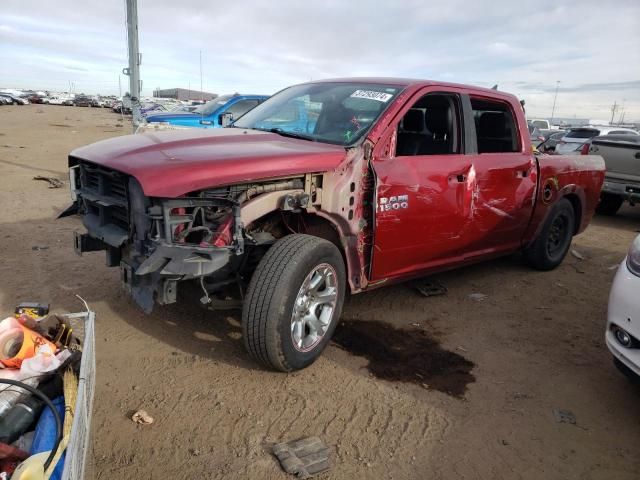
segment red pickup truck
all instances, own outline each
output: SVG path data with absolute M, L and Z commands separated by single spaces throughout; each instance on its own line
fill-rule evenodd
M 106 250 L 108 266 L 120 267 L 124 286 L 147 313 L 156 304 L 176 303 L 178 284 L 202 291 L 202 303 L 212 306 L 231 295 L 243 299 L 242 324 L 246 348 L 252 357 L 269 367 L 288 372 L 311 364 L 328 343 L 339 319 L 345 295 L 519 251 L 530 266 L 547 271 L 561 263 L 574 236 L 586 228 L 596 208 L 604 176 L 604 162 L 600 156 L 552 156 L 533 154 L 522 106 L 514 96 L 494 90 L 431 81 L 379 78 L 316 81 L 286 88 L 223 129 L 170 131 L 117 137 L 77 149 L 69 157 L 73 207 L 81 216 L 87 233 L 75 233 L 76 252 Z

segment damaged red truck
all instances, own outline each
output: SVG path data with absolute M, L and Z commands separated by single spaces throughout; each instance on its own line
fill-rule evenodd
M 321 354 L 336 327 L 346 295 L 519 251 L 530 266 L 545 271 L 560 265 L 574 236 L 586 228 L 597 205 L 604 174 L 604 161 L 598 156 L 551 156 L 532 153 L 525 115 L 516 97 L 494 90 L 431 81 L 368 78 L 319 81 L 286 88 L 223 129 L 166 131 L 113 138 L 74 150 L 69 159 L 72 196 L 87 232 L 74 236 L 77 253 L 106 249 L 108 266 L 120 267 L 123 284 L 143 310 L 176 302 L 178 285 L 200 290 L 203 304 L 214 304 L 234 291 L 243 302 L 242 324 L 245 345 L 251 356 L 268 367 L 287 372 L 307 366 Z

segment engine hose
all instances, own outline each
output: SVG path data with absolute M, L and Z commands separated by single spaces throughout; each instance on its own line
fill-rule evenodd
M 37 389 L 19 381 L 8 379 L 4 379 L 0 378 L 0 384 L 7 384 L 24 389 L 41 399 L 52 412 L 55 420 L 56 428 L 56 441 L 48 457 L 44 464 L 44 470 L 47 470 L 54 458 L 59 447 L 62 437 L 62 423 L 57 410 L 49 398 Z

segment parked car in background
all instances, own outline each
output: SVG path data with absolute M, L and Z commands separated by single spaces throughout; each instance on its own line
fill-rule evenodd
M 361 78 L 320 81 L 292 86 L 277 93 L 235 121 L 231 127 L 213 130 L 185 129 L 115 137 L 74 150 L 68 157 L 74 204 L 66 213 L 79 212 L 86 232 L 74 234 L 76 253 L 106 250 L 107 265 L 120 268 L 123 285 L 144 310 L 176 302 L 179 290 L 197 288 L 207 306 L 230 286 L 243 298 L 242 328 L 245 346 L 252 357 L 272 369 L 287 371 L 308 367 L 328 344 L 337 325 L 345 296 L 519 251 L 533 269 L 550 270 L 558 266 L 568 253 L 573 236 L 583 232 L 593 216 L 604 175 L 604 161 L 599 157 L 533 155 L 522 106 L 516 96 L 490 89 L 418 80 Z
M 539 129 L 540 130 L 550 130 L 553 128 L 548 120 L 540 119 L 532 119 L 528 121 L 528 123 L 533 125 Z
M 640 135 L 628 135 L 610 134 L 589 139 L 588 148 L 583 148 L 583 153 L 600 155 L 604 158 L 606 166 L 606 174 L 601 193 L 600 201 L 597 209 L 598 213 L 606 215 L 615 215 L 625 201 L 633 205 L 640 201 Z
M 195 111 L 198 107 L 200 105 L 176 105 L 175 107 L 170 110 L 170 112 L 175 113 L 191 113 Z
M 64 101 L 69 99 L 66 97 L 58 95 L 52 95 L 48 97 L 48 103 L 51 105 L 63 105 Z
M 634 130 L 628 128 L 601 126 L 585 126 L 587 127 L 572 128 L 563 136 L 556 146 L 555 152 L 559 154 L 572 154 L 579 155 L 581 150 L 588 141 L 596 136 L 613 134 L 618 135 L 640 135 L 639 133 Z
M 11 98 L 2 96 L 0 94 L 0 105 L 9 105 L 13 104 L 13 102 Z
M 141 105 L 140 111 L 142 116 L 144 117 L 151 114 L 156 114 L 168 111 L 165 106 L 159 103 L 150 102 L 146 102 Z
M 231 121 L 237 119 L 253 108 L 261 103 L 269 97 L 265 95 L 248 95 L 235 94 L 220 96 L 200 106 L 190 113 L 178 113 L 170 112 L 159 114 L 151 114 L 146 117 L 146 122 L 150 124 L 155 123 L 161 123 L 183 127 L 214 128 L 218 128 L 223 126 L 223 114 L 230 114 L 229 119 Z
M 533 147 L 537 148 L 540 143 L 542 143 L 545 139 L 542 133 L 538 127 L 531 123 L 528 123 L 528 129 L 531 141 Z
M 637 381 L 640 374 L 640 242 L 640 235 L 633 242 L 626 257 L 620 265 L 614 278 L 609 297 L 608 314 L 605 338 L 606 344 L 614 358 L 614 363 L 624 373 Z
M 544 140 L 541 144 L 537 145 L 539 150 L 545 152 L 554 152 L 557 144 L 566 134 L 566 131 L 562 130 L 549 130 L 543 134 Z
M 6 98 L 10 99 L 12 104 L 15 105 L 25 105 L 29 104 L 29 103 L 28 99 L 15 95 L 8 93 L 4 93 L 0 92 L 0 96 L 6 97 Z
M 74 105 L 80 107 L 91 107 L 93 102 L 93 100 L 90 96 L 82 95 L 78 95 L 74 98 L 73 103 Z
M 48 103 L 48 100 L 44 97 L 40 95 L 36 94 L 33 94 L 26 97 L 29 102 L 29 103 L 36 104 L 41 104 Z

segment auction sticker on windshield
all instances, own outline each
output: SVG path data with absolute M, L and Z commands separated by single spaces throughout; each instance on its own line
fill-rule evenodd
M 351 97 L 356 98 L 362 98 L 374 100 L 387 103 L 386 102 L 394 96 L 392 94 L 376 91 L 361 90 L 357 90 L 349 96 Z

